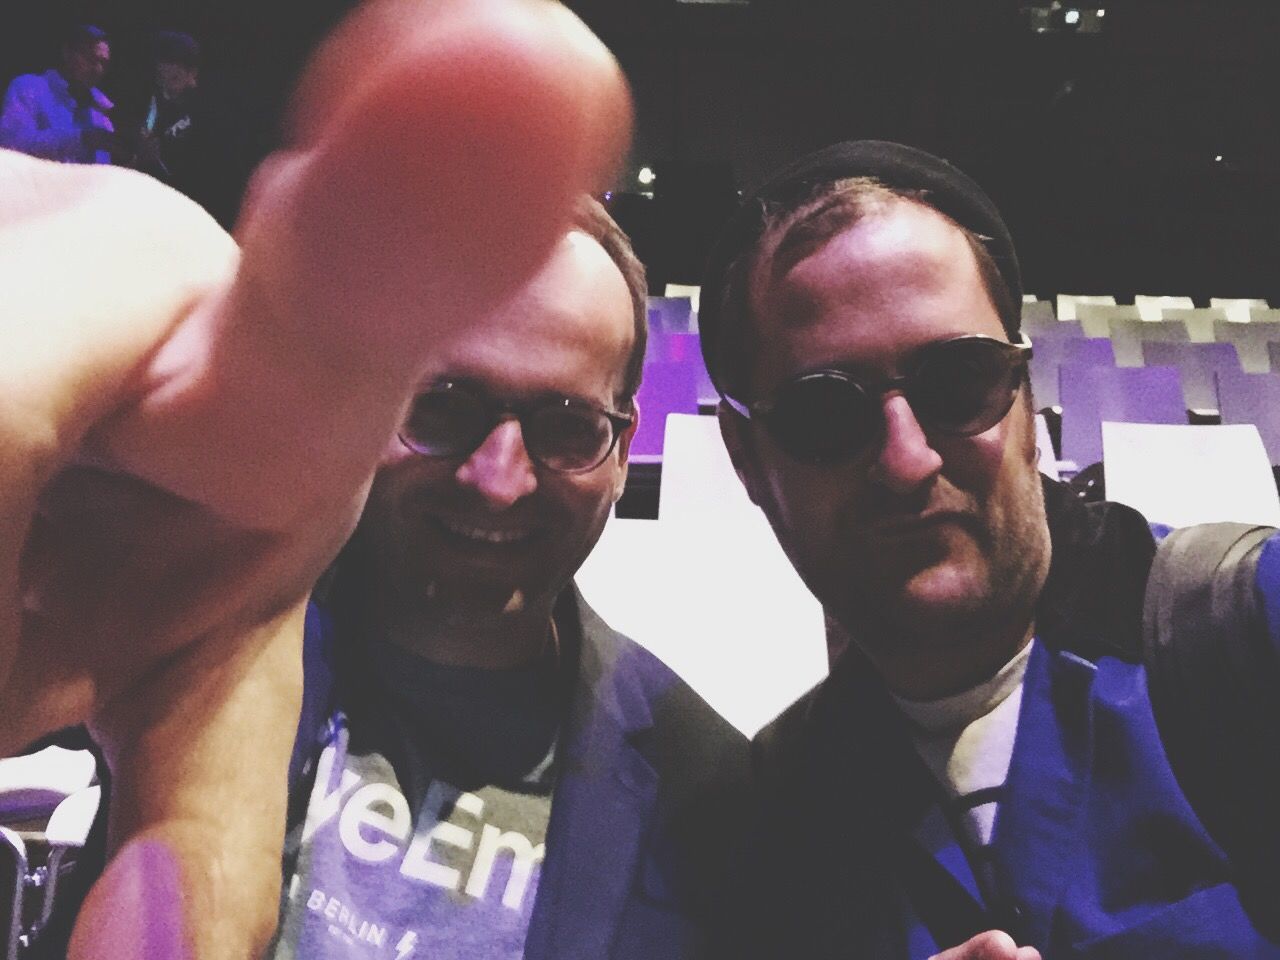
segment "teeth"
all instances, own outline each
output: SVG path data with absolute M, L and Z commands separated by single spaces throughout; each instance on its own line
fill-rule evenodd
M 461 525 L 447 520 L 441 520 L 442 524 L 451 532 L 468 539 L 495 544 L 511 543 L 525 539 L 529 536 L 527 531 L 508 531 L 488 530 Z

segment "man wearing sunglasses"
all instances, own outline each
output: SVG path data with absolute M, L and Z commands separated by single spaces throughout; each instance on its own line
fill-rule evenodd
M 292 807 L 277 957 L 633 958 L 651 960 L 700 956 L 709 930 L 700 911 L 723 887 L 698 869 L 719 869 L 729 860 L 715 838 L 733 830 L 741 789 L 719 793 L 745 778 L 746 741 L 650 654 L 609 629 L 586 605 L 571 583 L 623 489 L 646 338 L 646 279 L 626 237 L 597 203 L 583 200 L 575 225 L 534 280 L 497 313 L 435 349 L 398 436 L 387 450 L 359 524 L 309 620 L 306 698 L 291 779 Z
M 1021 285 L 1011 238 L 996 208 L 976 184 L 945 161 L 901 145 L 861 141 L 827 148 L 786 169 L 743 205 L 718 242 L 703 290 L 700 326 L 708 368 L 721 393 L 720 425 L 735 467 L 797 570 L 849 642 L 826 680 L 759 734 L 755 747 L 769 824 L 788 824 L 785 836 L 761 830 L 760 939 L 764 956 L 926 958 L 961 943 L 947 958 L 1275 956 L 1246 915 L 1222 849 L 1211 839 L 1176 782 L 1155 724 L 1143 666 L 1116 655 L 1140 635 L 1144 586 L 1154 547 L 1147 524 L 1130 510 L 1112 504 L 1104 522 L 1039 476 L 1025 342 L 1019 333 Z

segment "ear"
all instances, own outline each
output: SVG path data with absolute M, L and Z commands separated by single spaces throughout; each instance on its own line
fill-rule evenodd
M 733 466 L 751 501 L 758 506 L 764 506 L 763 491 L 760 479 L 762 474 L 754 437 L 747 419 L 721 401 L 717 408 L 717 416 L 722 438 Z
M 619 459 L 619 465 L 616 473 L 615 488 L 612 494 L 612 499 L 615 504 L 624 492 L 628 473 L 629 453 L 629 448 L 638 427 L 641 415 L 640 407 L 637 399 L 632 398 L 632 421 L 619 435 L 616 446 L 615 454 Z

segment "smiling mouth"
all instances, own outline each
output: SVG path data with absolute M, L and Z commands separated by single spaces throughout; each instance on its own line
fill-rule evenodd
M 455 521 L 440 518 L 441 525 L 448 532 L 458 537 L 474 543 L 494 545 L 507 545 L 520 543 L 528 540 L 533 536 L 533 532 L 528 530 L 502 530 L 477 527 Z

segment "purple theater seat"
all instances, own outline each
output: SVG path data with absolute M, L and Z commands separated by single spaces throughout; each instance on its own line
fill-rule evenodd
M 1220 409 L 1215 375 L 1218 371 L 1241 373 L 1241 366 L 1234 345 L 1227 343 L 1179 342 L 1156 342 L 1142 341 L 1144 363 L 1149 366 L 1175 366 L 1179 369 L 1186 406 L 1190 409 L 1211 411 Z
M 667 413 L 685 413 L 696 414 L 698 410 L 697 389 L 697 367 L 691 363 L 680 361 L 656 361 L 646 364 L 637 400 L 640 408 L 640 423 L 631 445 L 629 456 L 634 460 L 640 459 L 653 460 L 661 457 Z
M 668 297 L 650 296 L 647 303 L 649 324 L 653 331 L 679 332 L 686 333 L 691 330 L 692 303 L 690 297 Z
M 1220 371 L 1217 376 L 1218 393 L 1223 424 L 1253 423 L 1257 427 L 1272 464 L 1280 464 L 1280 375 L 1269 373 L 1254 374 L 1235 371 Z
M 718 399 L 718 394 L 705 367 L 701 351 L 699 335 L 695 333 L 670 333 L 651 330 L 646 354 L 646 364 L 657 363 L 676 363 L 689 365 L 695 370 L 695 393 L 700 406 L 714 406 Z
M 1084 338 L 1085 334 L 1079 320 L 1048 320 L 1029 317 L 1024 313 L 1022 321 L 1022 328 L 1034 343 L 1041 337 L 1070 338 Z
M 1115 361 L 1112 342 L 1104 338 L 1041 336 L 1032 337 L 1033 352 L 1030 367 L 1033 392 L 1037 407 L 1056 406 L 1060 404 L 1059 387 L 1059 368 L 1064 364 L 1115 366 Z
M 1171 367 L 1124 368 L 1065 364 L 1060 369 L 1060 396 L 1063 409 L 1061 442 L 1063 459 L 1074 461 L 1081 469 L 1102 459 L 1101 423 L 1105 420 L 1124 422 L 1186 424 L 1187 417 L 1178 370 Z
M 1189 335 L 1186 325 L 1180 321 L 1149 321 L 1130 319 L 1114 319 L 1110 323 L 1111 337 L 1114 346 L 1117 366 L 1139 367 L 1143 365 L 1142 341 L 1179 342 L 1189 342 Z
M 699 337 L 698 333 L 680 332 L 670 332 L 654 329 L 650 331 L 646 352 L 646 363 L 655 362 L 691 362 L 702 363 Z
M 1272 369 L 1267 346 L 1268 342 L 1280 342 L 1280 322 L 1255 321 L 1242 323 L 1224 320 L 1214 322 L 1215 341 L 1235 343 L 1243 370 L 1250 373 L 1265 373 Z

